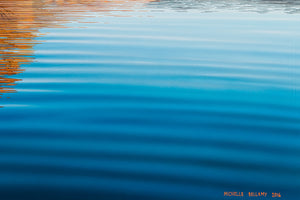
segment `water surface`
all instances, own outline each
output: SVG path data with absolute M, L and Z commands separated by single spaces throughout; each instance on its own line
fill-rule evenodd
M 221 200 L 225 191 L 252 192 L 267 192 L 271 200 L 271 192 L 281 192 L 283 200 L 298 200 L 300 184 L 300 98 L 299 94 L 300 80 L 300 32 L 299 1 L 194 1 L 98 1 L 94 0 L 76 1 L 13 1 L 0 1 L 0 106 L 0 150 L 0 194 L 5 200 L 16 199 L 181 199 Z

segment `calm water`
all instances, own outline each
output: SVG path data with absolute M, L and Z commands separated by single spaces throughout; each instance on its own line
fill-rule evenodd
M 239 197 L 225 198 L 224 191 L 244 192 L 244 199 L 260 199 L 247 197 L 249 192 L 268 192 L 268 197 L 262 199 L 273 199 L 271 193 L 276 191 L 282 195 L 282 200 L 299 200 L 300 196 L 300 1 L 245 1 L 241 0 L 223 1 L 170 0 L 108 1 L 85 0 L 71 1 L 34 1 L 0 0 L 0 106 L 0 197 L 6 200 L 98 199 L 165 199 L 200 200 L 243 199 Z

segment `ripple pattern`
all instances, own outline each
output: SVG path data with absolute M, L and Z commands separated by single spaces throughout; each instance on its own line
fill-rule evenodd
M 214 1 L 187 1 L 106 1 L 101 4 L 95 1 L 31 1 L 35 4 L 26 4 L 19 17 L 27 16 L 25 22 L 18 18 L 10 19 L 13 23 L 8 23 L 9 12 L 0 15 L 0 86 L 1 100 L 0 119 L 0 194 L 5 200 L 60 199 L 66 200 L 131 199 L 209 200 L 232 199 L 223 197 L 225 191 L 252 192 L 267 192 L 270 200 L 272 192 L 280 192 L 284 200 L 298 200 L 300 184 L 300 36 L 300 21 L 297 1 L 230 1 L 245 7 L 250 4 L 259 10 L 261 5 L 267 5 L 271 8 L 267 13 L 239 11 L 239 7 L 234 6 L 220 9 L 216 12 L 202 12 L 199 8 L 200 4 L 219 6 Z M 18 1 L 11 4 L 0 1 L 0 9 L 12 10 L 12 4 L 22 10 Z M 181 8 L 181 4 L 193 9 Z M 31 21 L 28 13 L 34 14 Z M 282 5 L 288 9 L 279 9 Z M 246 196 L 242 199 L 254 199 Z

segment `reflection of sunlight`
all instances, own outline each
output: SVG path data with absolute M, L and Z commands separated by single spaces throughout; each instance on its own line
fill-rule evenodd
M 17 91 L 12 88 L 20 79 L 12 78 L 11 76 L 16 75 L 24 71 L 19 67 L 23 64 L 32 62 L 33 52 L 32 48 L 35 43 L 39 33 L 39 29 L 47 27 L 63 27 L 61 25 L 67 22 L 84 16 L 83 12 L 100 12 L 109 16 L 111 11 L 129 11 L 134 7 L 148 2 L 151 0 L 129 0 L 125 1 L 117 0 L 106 1 L 90 0 L 28 0 L 24 1 L 18 0 L 0 0 L 0 96 L 4 93 L 12 93 Z

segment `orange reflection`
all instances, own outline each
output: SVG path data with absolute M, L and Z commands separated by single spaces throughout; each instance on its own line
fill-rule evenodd
M 39 34 L 39 29 L 47 27 L 62 27 L 60 25 L 69 21 L 83 17 L 87 17 L 82 13 L 93 12 L 100 12 L 111 16 L 113 11 L 129 11 L 139 4 L 150 2 L 152 0 L 107 0 L 103 1 L 95 0 L 16 0 L 0 0 L 0 97 L 5 93 L 12 93 L 17 91 L 13 87 L 19 79 L 13 78 L 13 76 L 23 72 L 24 70 L 20 68 L 21 65 L 32 62 L 33 58 L 33 47 Z

